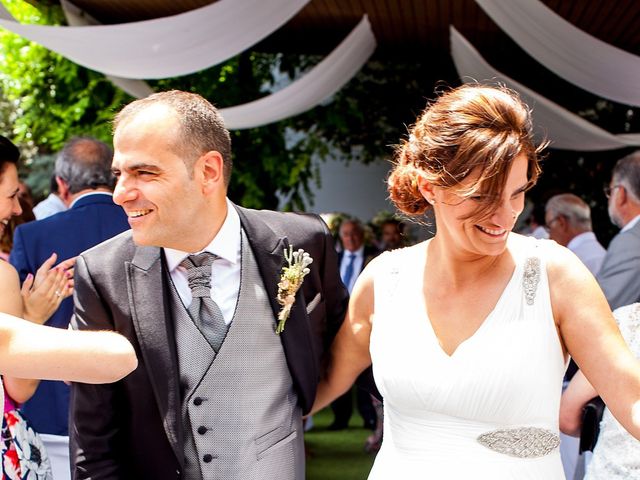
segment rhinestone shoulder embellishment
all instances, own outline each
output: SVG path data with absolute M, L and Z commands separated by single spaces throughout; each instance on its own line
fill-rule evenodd
M 550 453 L 558 447 L 560 442 L 559 436 L 553 432 L 545 429 L 534 427 L 519 427 L 521 428 L 502 429 L 491 431 L 480 435 L 476 440 L 483 446 L 499 453 L 519 458 L 535 458 L 544 456 Z
M 540 259 L 536 257 L 531 257 L 526 260 L 523 281 L 524 292 L 527 305 L 533 305 L 535 298 L 537 288 L 540 278 Z

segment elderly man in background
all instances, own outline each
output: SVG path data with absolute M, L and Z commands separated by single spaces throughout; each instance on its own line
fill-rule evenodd
M 571 250 L 584 263 L 594 276 L 598 274 L 606 253 L 604 247 L 600 244 L 592 230 L 591 212 L 589 205 L 579 197 L 573 194 L 566 193 L 553 196 L 546 204 L 545 215 L 545 222 L 551 239 Z
M 28 273 L 34 274 L 43 263 L 55 252 L 60 260 L 73 257 L 129 228 L 127 218 L 122 209 L 113 202 L 112 191 L 115 181 L 111 171 L 112 151 L 108 145 L 95 139 L 87 137 L 80 137 L 69 140 L 58 156 L 54 167 L 60 197 L 69 209 L 38 221 L 22 224 L 16 229 L 10 261 L 18 271 L 23 282 Z M 70 479 L 68 423 L 69 399 L 69 387 L 62 381 L 42 381 L 34 395 L 22 408 L 36 431 L 40 433 L 50 458 L 55 480 Z M 53 327 L 67 328 L 73 312 L 73 300 L 69 298 L 64 300 L 46 324 Z
M 339 267 L 341 279 L 347 290 L 351 293 L 358 277 L 366 265 L 381 252 L 373 247 L 365 245 L 365 231 L 361 222 L 354 218 L 349 218 L 342 221 L 339 228 L 339 238 L 343 248 L 338 257 Z M 340 430 L 348 428 L 349 421 L 353 412 L 353 394 L 350 390 L 330 404 L 335 418 L 328 428 L 332 430 Z M 373 430 L 376 428 L 377 420 L 376 412 L 372 402 L 370 394 L 358 387 L 356 394 L 356 401 L 358 410 L 363 419 L 363 427 Z
M 610 184 L 605 189 L 605 194 L 608 199 L 608 211 L 611 221 L 622 230 L 612 240 L 608 248 L 600 271 L 596 277 L 607 299 L 612 310 L 625 305 L 640 301 L 640 151 L 636 151 L 618 161 L 614 167 Z

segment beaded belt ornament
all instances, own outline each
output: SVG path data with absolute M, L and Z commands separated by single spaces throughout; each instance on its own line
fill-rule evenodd
M 496 452 L 519 458 L 535 458 L 547 455 L 557 448 L 560 442 L 559 436 L 553 432 L 545 429 L 534 427 L 519 427 L 521 428 L 502 429 L 491 431 L 480 435 L 476 440 L 482 445 Z

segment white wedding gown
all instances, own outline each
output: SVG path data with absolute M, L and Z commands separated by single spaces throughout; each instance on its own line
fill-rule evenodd
M 482 479 L 545 480 L 564 479 L 558 445 L 558 426 L 559 406 L 565 362 L 552 315 L 544 255 L 549 241 L 522 238 L 519 242 L 521 253 L 514 253 L 516 265 L 513 275 L 494 308 L 474 335 L 464 341 L 450 357 L 441 348 L 427 316 L 423 293 L 423 269 L 418 267 L 424 258 L 425 243 L 380 255 L 370 267 L 374 269 L 375 314 L 373 318 L 370 349 L 376 383 L 384 398 L 384 438 L 368 480 Z

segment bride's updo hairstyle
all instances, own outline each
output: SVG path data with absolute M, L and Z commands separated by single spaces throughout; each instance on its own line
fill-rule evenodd
M 540 172 L 538 153 L 545 145 L 536 148 L 533 141 L 532 126 L 529 110 L 516 93 L 504 87 L 495 87 L 473 84 L 463 86 L 447 91 L 426 108 L 410 131 L 409 138 L 396 148 L 395 166 L 388 179 L 388 189 L 391 199 L 400 211 L 409 215 L 423 215 L 430 205 L 418 189 L 418 177 L 423 176 L 431 185 L 453 190 L 462 200 L 471 197 L 477 200 L 478 208 L 470 216 L 477 217 L 486 217 L 496 210 L 514 158 L 522 153 L 528 158 L 528 189 L 534 185 Z M 471 173 L 478 171 L 477 179 L 463 187 L 460 183 Z

